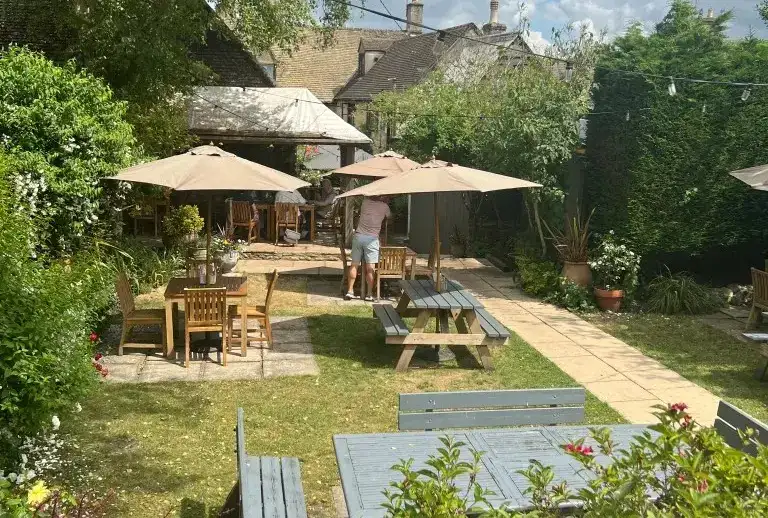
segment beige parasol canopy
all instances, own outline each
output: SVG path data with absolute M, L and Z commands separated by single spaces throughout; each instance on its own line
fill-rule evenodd
M 756 166 L 731 172 L 729 174 L 747 184 L 753 189 L 768 191 L 768 165 L 759 165 L 761 166 Z
M 434 244 L 434 252 L 436 260 L 436 288 L 440 290 L 440 257 L 439 226 L 437 197 L 439 192 L 463 192 L 467 191 L 484 192 L 511 189 L 541 187 L 539 184 L 515 178 L 461 166 L 447 162 L 433 159 L 427 163 L 394 176 L 384 178 L 341 194 L 339 197 L 361 196 L 379 196 L 401 194 L 434 193 L 435 197 L 434 210 L 435 237 Z
M 119 174 L 109 178 L 116 180 L 151 184 L 163 186 L 176 190 L 192 191 L 203 190 L 237 190 L 292 191 L 310 184 L 280 171 L 242 158 L 211 145 L 195 147 L 183 154 L 133 166 L 122 170 Z
M 292 191 L 311 184 L 297 178 L 260 164 L 246 160 L 212 145 L 195 147 L 183 154 L 134 166 L 121 170 L 119 174 L 107 178 L 113 180 L 158 185 L 176 190 L 193 191 L 231 190 L 236 191 Z M 212 199 L 209 197 L 207 225 L 207 261 L 210 262 L 211 220 L 211 209 Z
M 406 171 L 419 166 L 420 164 L 391 150 L 377 154 L 367 160 L 342 167 L 333 171 L 333 174 L 361 177 L 378 178 L 386 177 Z

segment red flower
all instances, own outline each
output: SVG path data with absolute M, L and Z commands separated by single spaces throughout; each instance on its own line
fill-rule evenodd
M 94 358 L 95 358 L 96 361 L 102 360 L 103 356 L 101 353 L 97 353 Z
M 100 372 L 102 377 L 105 378 L 107 377 L 109 372 L 107 367 L 103 367 Z
M 687 428 L 691 426 L 692 422 L 692 418 L 690 415 L 686 414 L 683 418 L 683 422 L 681 423 L 681 427 L 683 428 Z
M 89 340 L 93 343 L 94 343 L 99 340 L 99 337 L 97 333 L 95 332 L 91 332 L 89 336 Z
M 669 410 L 672 411 L 677 412 L 681 412 L 685 411 L 688 407 L 687 404 L 683 403 L 684 402 L 680 402 L 678 403 L 669 405 Z
M 104 367 L 102 364 L 98 363 L 94 363 L 94 366 L 96 370 L 101 372 L 104 368 Z
M 684 475 L 681 474 L 677 476 L 677 479 L 681 482 L 685 482 L 685 480 L 686 480 Z
M 708 483 L 706 480 L 702 480 L 698 485 L 697 488 L 698 492 L 702 493 L 708 490 Z
M 593 454 L 593 450 L 591 446 L 577 445 L 570 443 L 564 446 L 564 450 L 568 453 L 574 454 L 589 455 Z

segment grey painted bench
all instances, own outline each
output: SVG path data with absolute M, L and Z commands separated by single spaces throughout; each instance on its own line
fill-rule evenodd
M 477 308 L 475 311 L 481 327 L 485 334 L 492 338 L 505 340 L 510 337 L 510 334 L 506 327 L 501 323 L 486 310 L 483 308 Z
M 242 408 L 237 409 L 236 443 L 238 480 L 232 489 L 221 512 L 219 517 L 240 518 L 307 518 L 306 505 L 300 475 L 300 466 L 297 458 L 289 457 L 280 458 L 272 457 L 263 457 L 248 455 L 245 450 L 244 413 Z
M 581 388 L 555 388 L 547 389 L 483 391 L 437 392 L 406 394 L 400 394 L 399 401 L 398 426 L 400 430 L 429 430 L 455 428 L 497 427 L 509 426 L 575 423 L 583 421 L 584 415 L 585 390 Z
M 768 426 L 747 414 L 736 407 L 726 402 L 721 400 L 718 407 L 717 416 L 715 420 L 714 427 L 730 446 L 743 451 L 752 455 L 756 455 L 757 451 L 756 442 L 768 446 Z M 738 431 L 746 431 L 747 427 L 755 430 L 755 436 L 745 444 L 740 437 Z

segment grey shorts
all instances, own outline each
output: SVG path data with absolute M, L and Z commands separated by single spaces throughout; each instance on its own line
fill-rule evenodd
M 362 257 L 367 264 L 376 264 L 379 260 L 379 252 L 380 246 L 378 237 L 362 234 L 355 233 L 353 236 L 351 248 L 351 260 L 352 264 L 359 264 Z

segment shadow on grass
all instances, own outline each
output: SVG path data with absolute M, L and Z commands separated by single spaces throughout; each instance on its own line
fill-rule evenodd
M 205 504 L 205 503 L 188 498 L 183 498 L 180 504 L 178 518 L 219 518 L 219 508 L 214 508 Z

